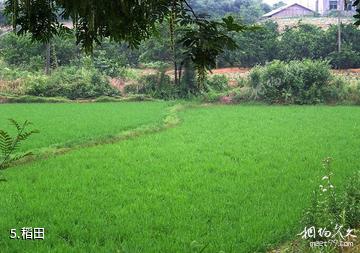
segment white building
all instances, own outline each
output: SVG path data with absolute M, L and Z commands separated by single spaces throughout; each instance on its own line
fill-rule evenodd
M 353 2 L 352 0 L 316 0 L 316 6 L 317 10 L 316 11 L 324 15 L 328 14 L 329 12 L 338 10 L 345 11 L 354 12 L 355 10 L 356 9 L 352 6 Z

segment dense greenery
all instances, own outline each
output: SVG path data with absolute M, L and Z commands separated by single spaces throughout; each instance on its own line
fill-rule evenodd
M 233 66 L 250 67 L 277 59 L 285 61 L 308 59 L 328 59 L 334 68 L 355 68 L 360 67 L 360 47 L 358 43 L 360 36 L 360 32 L 354 25 L 342 25 L 342 51 L 338 53 L 337 40 L 337 26 L 331 26 L 325 31 L 313 25 L 305 24 L 300 24 L 296 27 L 288 28 L 283 32 L 279 34 L 277 24 L 273 22 L 264 22 L 262 29 L 250 30 L 234 35 L 234 39 L 240 47 L 233 51 L 226 51 L 217 58 L 217 67 Z M 101 46 L 95 47 L 94 54 L 95 65 L 100 69 L 106 71 L 110 75 L 117 75 L 111 72 L 116 68 L 123 66 L 139 66 L 153 62 L 161 61 L 170 63 L 173 58 L 171 48 L 171 43 L 166 24 L 159 24 L 154 31 L 154 36 L 142 43 L 139 49 L 131 49 L 125 44 L 119 44 L 104 40 Z M 27 69 L 38 70 L 43 68 L 44 63 L 45 47 L 39 43 L 31 43 L 29 36 L 20 37 L 10 34 L 0 39 L 0 54 L 8 64 Z M 75 38 L 69 35 L 61 38 L 56 37 L 53 43 L 58 65 L 66 65 L 81 58 L 80 49 L 75 43 Z M 178 53 L 184 53 L 180 47 Z M 178 55 L 179 59 L 185 57 Z
M 119 78 L 121 82 L 132 81 L 124 90 L 131 94 L 142 94 L 157 98 L 169 99 L 193 97 L 205 92 L 214 94 L 213 99 L 226 89 L 227 83 L 221 85 L 219 80 L 215 80 L 216 88 L 211 88 L 210 81 L 206 79 L 206 71 L 213 68 L 230 66 L 251 67 L 278 60 L 285 62 L 308 59 L 328 61 L 333 68 L 360 68 L 360 48 L 357 42 L 360 38 L 360 31 L 353 25 L 342 25 L 342 50 L 338 53 L 337 36 L 337 26 L 331 26 L 326 31 L 313 25 L 300 23 L 294 27 L 289 27 L 280 33 L 276 23 L 271 21 L 262 23 L 260 28 L 249 29 L 239 25 L 230 17 L 221 19 L 221 10 L 233 11 L 237 8 L 251 8 L 259 4 L 253 1 L 236 1 L 229 7 L 229 1 L 211 2 L 209 12 L 217 10 L 219 17 L 209 21 L 197 16 L 188 17 L 190 10 L 184 11 L 176 10 L 161 23 L 157 22 L 151 29 L 151 36 L 148 40 L 142 41 L 137 49 L 132 48 L 125 42 L 119 43 L 106 39 L 92 49 L 91 64 L 83 53 L 80 45 L 76 45 L 76 34 L 69 33 L 53 37 L 48 46 L 42 42 L 31 41 L 32 37 L 29 33 L 19 37 L 12 32 L 0 38 L 0 56 L 4 62 L 0 75 L 2 80 L 11 80 L 11 84 L 4 88 L 0 86 L 0 91 L 8 92 L 11 85 L 14 92 L 21 95 L 50 96 L 60 96 L 72 99 L 120 95 L 118 91 L 109 86 L 108 77 Z M 279 91 L 277 96 L 264 99 L 269 102 L 310 103 L 338 101 L 343 94 L 335 95 L 336 91 L 342 92 L 342 85 L 336 85 L 337 88 L 327 92 L 332 98 L 325 98 L 324 90 L 311 99 L 295 98 L 294 87 Z M 132 75 L 128 67 L 142 68 L 147 67 L 155 67 L 159 72 L 150 76 Z M 48 47 L 50 49 L 52 76 L 47 77 L 39 73 L 43 71 Z M 200 13 L 206 1 L 192 1 L 195 10 Z M 174 76 L 167 71 L 170 67 L 175 70 Z M 286 92 L 286 99 L 281 99 L 279 94 Z
M 229 65 L 234 65 L 246 67 L 250 67 L 277 59 L 285 61 L 308 59 L 325 59 L 330 60 L 331 65 L 335 68 L 356 68 L 360 67 L 360 60 L 359 56 L 360 48 L 357 42 L 360 38 L 360 30 L 352 24 L 342 25 L 342 52 L 338 52 L 337 38 L 338 28 L 334 25 L 330 26 L 329 29 L 325 30 L 313 25 L 301 23 L 294 27 L 287 27 L 284 32 L 279 33 L 277 24 L 272 22 L 265 22 L 262 29 L 254 31 L 249 31 L 236 35 L 235 40 L 242 48 L 233 52 L 227 52 L 219 58 L 219 63 L 224 66 Z
M 1 26 L 6 23 L 6 18 L 4 14 L 4 6 L 2 1 L 0 1 L 0 26 Z
M 29 95 L 43 97 L 64 97 L 70 99 L 88 99 L 103 96 L 110 96 L 112 97 L 121 95 L 119 91 L 110 85 L 108 77 L 95 68 L 92 61 L 88 58 L 84 58 L 81 63 L 76 64 L 69 66 L 60 67 L 53 71 L 52 75 L 46 75 L 42 72 L 35 72 L 25 71 L 21 69 L 13 68 L 9 68 L 4 64 L 0 62 L 0 79 L 8 83 L 3 88 L 0 84 L 0 92 L 21 95 Z
M 190 0 L 189 2 L 194 9 L 199 13 L 203 13 L 208 14 L 214 17 L 222 16 L 230 14 L 239 17 L 247 23 L 253 23 L 259 19 L 263 14 L 270 11 L 271 7 L 261 1 L 255 0 L 219 0 L 215 1 L 199 0 Z
M 37 243 L 9 240 L 7 236 L 0 237 L 0 248 L 5 252 L 21 252 L 26 251 L 47 252 L 51 251 L 66 252 L 197 252 L 207 244 L 205 252 L 262 252 L 293 238 L 305 228 L 299 222 L 304 208 L 310 205 L 311 193 L 324 173 L 320 168 L 322 159 L 327 156 L 333 156 L 334 185 L 342 189 L 358 165 L 360 112 L 356 107 L 312 107 L 226 106 L 203 107 L 181 112 L 182 125 L 165 131 L 112 144 L 81 149 L 62 155 L 20 166 L 4 171 L 7 183 L 1 184 L 0 202 L 5 204 L 0 208 L 0 223 L 2 227 L 19 229 L 27 224 L 46 228 L 45 240 Z M 148 109 L 165 108 L 160 104 L 112 104 L 12 105 L 1 105 L 0 122 L 5 122 L 9 115 L 22 120 L 31 113 L 36 127 L 40 126 L 41 134 L 33 137 L 26 147 L 44 147 L 67 140 L 84 138 L 133 128 L 149 120 L 159 119 L 163 111 Z
M 5 14 L 4 16 L 2 9 L 1 11 L 1 6 L 0 9 L 0 26 L 6 23 L 6 19 Z
M 111 86 L 106 78 L 94 68 L 80 68 L 73 66 L 75 67 L 68 67 L 59 69 L 50 76 L 34 77 L 26 80 L 26 88 L 27 86 L 26 94 L 35 96 L 48 97 L 65 97 L 71 99 L 83 99 L 94 98 L 102 96 L 115 96 L 120 95 L 120 92 Z
M 284 103 L 307 104 L 315 104 L 320 102 L 324 102 L 328 90 L 331 89 L 331 74 L 327 62 L 313 62 L 308 60 L 303 62 L 295 61 L 287 63 L 276 61 L 263 67 L 258 67 L 253 69 L 250 74 L 250 84 L 253 89 L 257 91 L 259 98 L 272 103 Z
M 30 34 L 32 39 L 47 44 L 47 74 L 49 70 L 49 53 L 51 46 L 51 42 L 54 37 L 62 34 L 69 29 L 60 22 L 58 16 L 62 18 L 71 18 L 75 29 L 76 42 L 87 52 L 92 54 L 95 43 L 99 45 L 104 37 L 116 42 L 127 42 L 132 47 L 138 47 L 143 40 L 150 37 L 154 26 L 167 20 L 169 24 L 170 37 L 175 74 L 175 83 L 179 84 L 181 79 L 177 74 L 175 35 L 176 27 L 181 27 L 184 31 L 180 41 L 186 55 L 187 60 L 192 62 L 197 71 L 197 85 L 198 91 L 204 84 L 206 71 L 215 67 L 216 58 L 226 50 L 233 50 L 238 47 L 230 35 L 234 32 L 238 33 L 246 29 L 246 26 L 241 25 L 230 16 L 223 17 L 218 20 L 213 20 L 203 15 L 198 15 L 186 0 L 161 1 L 149 0 L 136 2 L 132 1 L 123 1 L 107 0 L 102 2 L 94 1 L 52 0 L 42 0 L 21 2 L 10 0 L 5 0 L 5 13 L 12 19 L 13 29 L 18 35 Z

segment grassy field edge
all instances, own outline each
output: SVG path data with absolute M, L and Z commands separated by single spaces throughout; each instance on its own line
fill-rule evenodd
M 195 104 L 186 103 L 188 104 L 176 104 L 169 107 L 167 111 L 166 115 L 160 123 L 152 123 L 139 126 L 133 129 L 122 131 L 118 134 L 101 137 L 85 140 L 81 142 L 77 141 L 73 141 L 65 143 L 59 144 L 55 144 L 45 148 L 41 148 L 30 150 L 28 151 L 33 154 L 24 158 L 13 164 L 10 168 L 20 165 L 32 162 L 37 160 L 50 158 L 55 155 L 60 155 L 76 150 L 83 148 L 114 143 L 149 134 L 160 132 L 172 127 L 174 127 L 181 123 L 178 113 L 179 112 L 191 107 L 195 107 Z

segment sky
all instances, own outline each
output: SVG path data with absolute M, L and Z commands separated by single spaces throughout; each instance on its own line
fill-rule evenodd
M 315 9 L 315 0 L 282 0 L 285 3 L 289 4 L 294 3 L 298 3 L 306 7 L 313 9 Z M 264 0 L 262 1 L 271 5 L 280 1 L 280 0 Z

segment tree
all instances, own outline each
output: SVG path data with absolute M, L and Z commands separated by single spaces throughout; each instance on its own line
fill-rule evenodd
M 232 17 L 225 18 L 221 21 L 208 20 L 204 17 L 198 16 L 186 0 L 147 0 L 139 1 L 125 0 L 121 1 L 115 0 L 105 0 L 101 1 L 91 0 L 29 0 L 25 1 L 11 0 L 6 0 L 5 5 L 6 14 L 12 18 L 13 28 L 19 35 L 30 33 L 33 40 L 48 43 L 54 37 L 66 29 L 59 21 L 58 16 L 73 19 L 77 41 L 88 52 L 93 52 L 95 42 L 99 44 L 103 38 L 109 38 L 114 41 L 119 42 L 125 41 L 132 47 L 138 47 L 141 41 L 151 36 L 152 27 L 157 23 L 162 23 L 166 18 L 176 13 L 174 21 L 186 29 L 182 42 L 188 56 L 193 62 L 202 78 L 205 72 L 215 66 L 216 57 L 227 48 L 232 50 L 237 46 L 228 34 L 230 32 L 240 32 L 246 28 L 236 23 Z M 222 41 L 214 41 L 218 38 Z
M 3 12 L 3 3 L 0 2 L 0 26 L 6 23 L 6 19 Z
M 273 5 L 273 9 L 277 9 L 281 7 L 286 6 L 286 3 L 282 2 L 284 1 L 280 1 L 278 2 Z
M 270 10 L 270 6 L 267 5 L 257 0 L 210 0 L 212 1 L 206 0 L 192 0 L 188 2 L 191 3 L 190 4 L 196 12 L 205 14 L 210 15 L 213 17 L 222 17 L 229 14 L 236 16 L 237 15 L 241 16 L 243 21 L 246 23 L 253 23 L 257 21 L 262 15 Z
M 359 7 L 360 3 L 360 0 L 355 0 L 353 4 L 354 7 L 356 7 L 356 10 L 357 14 L 353 17 L 356 19 L 358 20 L 355 22 L 355 25 L 360 25 L 360 5 Z
M 278 58 L 279 44 L 278 36 L 279 38 L 278 26 L 276 22 L 268 21 L 263 23 L 261 27 L 255 31 L 253 30 L 248 30 L 242 33 L 236 34 L 234 35 L 234 39 L 241 48 L 235 51 L 226 51 L 218 57 L 218 64 L 220 67 L 235 66 L 248 67 L 252 67 L 258 64 L 263 64 Z
M 318 59 L 323 57 L 322 52 L 324 48 L 323 45 L 324 31 L 320 28 L 313 25 L 307 24 L 300 24 L 296 27 L 292 28 L 287 28 L 282 35 L 279 45 L 281 49 L 280 54 L 280 59 L 287 61 L 292 60 L 299 60 L 307 58 L 312 59 Z

